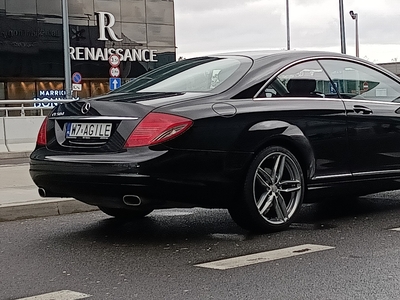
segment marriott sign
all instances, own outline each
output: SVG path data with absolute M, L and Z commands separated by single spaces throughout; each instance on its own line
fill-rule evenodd
M 111 55 L 116 54 L 120 56 L 121 61 L 134 61 L 153 62 L 157 62 L 156 55 L 156 50 L 144 49 L 128 49 L 116 48 L 70 47 L 70 56 L 72 60 L 83 61 L 87 61 L 91 60 L 96 61 L 107 61 Z M 118 42 L 124 40 L 118 37 L 112 28 L 115 23 L 115 19 L 114 15 L 108 12 L 96 12 L 97 18 L 98 16 L 99 41 L 109 41 L 106 35 L 106 31 L 113 42 Z

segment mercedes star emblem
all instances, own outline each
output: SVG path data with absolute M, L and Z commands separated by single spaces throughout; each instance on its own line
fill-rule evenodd
M 91 106 L 89 102 L 86 102 L 81 108 L 82 115 L 83 114 L 87 114 L 89 111 Z

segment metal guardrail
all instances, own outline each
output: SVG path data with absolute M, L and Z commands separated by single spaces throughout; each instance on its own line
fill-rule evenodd
M 9 111 L 20 111 L 20 116 L 25 116 L 25 111 L 33 110 L 36 111 L 40 111 L 40 116 L 44 116 L 44 111 L 49 111 L 54 107 L 47 107 L 42 105 L 51 104 L 60 104 L 73 102 L 78 100 L 76 99 L 72 99 L 70 100 L 0 100 L 0 112 L 5 112 L 5 117 L 9 117 Z M 38 106 L 25 106 L 25 104 L 41 104 Z M 20 105 L 18 106 L 7 106 L 9 105 Z

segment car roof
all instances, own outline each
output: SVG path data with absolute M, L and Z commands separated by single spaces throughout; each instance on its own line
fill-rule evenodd
M 253 60 L 255 63 L 252 70 L 256 70 L 260 68 L 265 68 L 265 62 L 270 60 L 276 62 L 279 67 L 274 69 L 278 69 L 292 62 L 299 61 L 306 59 L 331 58 L 342 59 L 349 61 L 357 62 L 370 67 L 374 68 L 384 74 L 388 75 L 398 81 L 400 78 L 391 72 L 376 64 L 367 60 L 357 57 L 345 54 L 335 52 L 323 51 L 297 50 L 257 50 L 255 51 L 241 51 L 219 54 L 214 56 L 228 57 L 231 56 L 240 56 L 247 57 Z
M 245 56 L 255 60 L 263 59 L 269 57 L 278 57 L 280 56 L 289 59 L 297 60 L 298 59 L 314 57 L 327 57 L 348 58 L 360 60 L 358 58 L 348 55 L 340 53 L 324 51 L 295 50 L 256 50 L 254 51 L 240 51 L 221 53 L 216 54 L 215 56 Z
M 399 78 L 387 70 L 367 60 L 352 56 L 340 53 L 324 51 L 294 50 L 258 50 L 254 51 L 240 51 L 225 53 L 214 55 L 214 57 L 246 57 L 254 61 L 253 65 L 241 82 L 241 88 L 244 89 L 251 87 L 256 82 L 260 82 L 272 76 L 282 69 L 294 62 L 300 62 L 304 60 L 325 58 L 330 59 L 343 59 L 347 61 L 359 63 L 371 67 L 376 70 L 391 77 L 393 79 L 399 82 Z M 213 55 L 209 55 L 211 58 Z

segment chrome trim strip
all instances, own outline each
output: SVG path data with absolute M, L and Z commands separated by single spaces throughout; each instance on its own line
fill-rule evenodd
M 353 98 L 349 99 L 343 99 L 344 102 L 348 102 L 346 101 L 352 102 L 369 103 L 374 104 L 378 104 L 383 105 L 383 104 L 387 105 L 392 105 L 399 106 L 400 104 L 400 103 L 396 102 L 390 102 L 374 100 L 362 99 Z
M 106 141 L 86 143 L 84 142 L 76 142 L 72 140 L 68 140 L 69 143 L 73 145 L 82 146 L 101 146 L 107 143 L 108 139 Z
M 316 187 L 312 186 L 311 187 L 307 187 L 308 190 L 310 191 L 319 190 L 327 188 L 326 186 L 314 186 Z
M 342 174 L 330 175 L 316 176 L 310 179 L 315 180 L 319 180 L 333 178 L 339 178 L 350 177 L 353 175 L 350 173 L 346 173 L 348 174 Z
M 83 120 L 95 120 L 99 121 L 116 120 L 116 121 L 121 120 L 137 120 L 140 118 L 138 117 L 121 117 L 101 116 L 59 116 L 55 116 L 53 117 L 49 117 L 49 119 L 56 120 L 78 120 L 76 121 Z
M 308 98 L 310 97 L 304 96 L 298 97 L 294 96 L 290 96 L 286 97 L 282 96 L 283 97 L 267 97 L 261 98 L 263 97 L 257 98 L 253 98 L 254 101 L 263 101 L 268 100 L 270 101 L 279 99 L 292 100 L 303 100 Z M 325 101 L 330 101 L 343 102 L 343 99 L 339 98 L 332 98 L 320 97 L 312 98 L 313 99 L 317 99 Z M 347 99 L 345 100 L 349 100 L 351 99 Z
M 377 171 L 363 172 L 353 173 L 353 176 L 358 176 L 356 177 L 362 176 L 375 175 L 392 174 L 400 174 L 400 170 L 386 170 L 382 171 Z
M 337 178 L 352 177 L 352 176 L 357 177 L 367 176 L 376 175 L 395 174 L 400 174 L 400 170 L 386 170 L 382 171 L 377 171 L 363 172 L 343 174 L 333 175 L 316 176 L 310 179 L 313 180 L 320 180 L 333 178 Z

